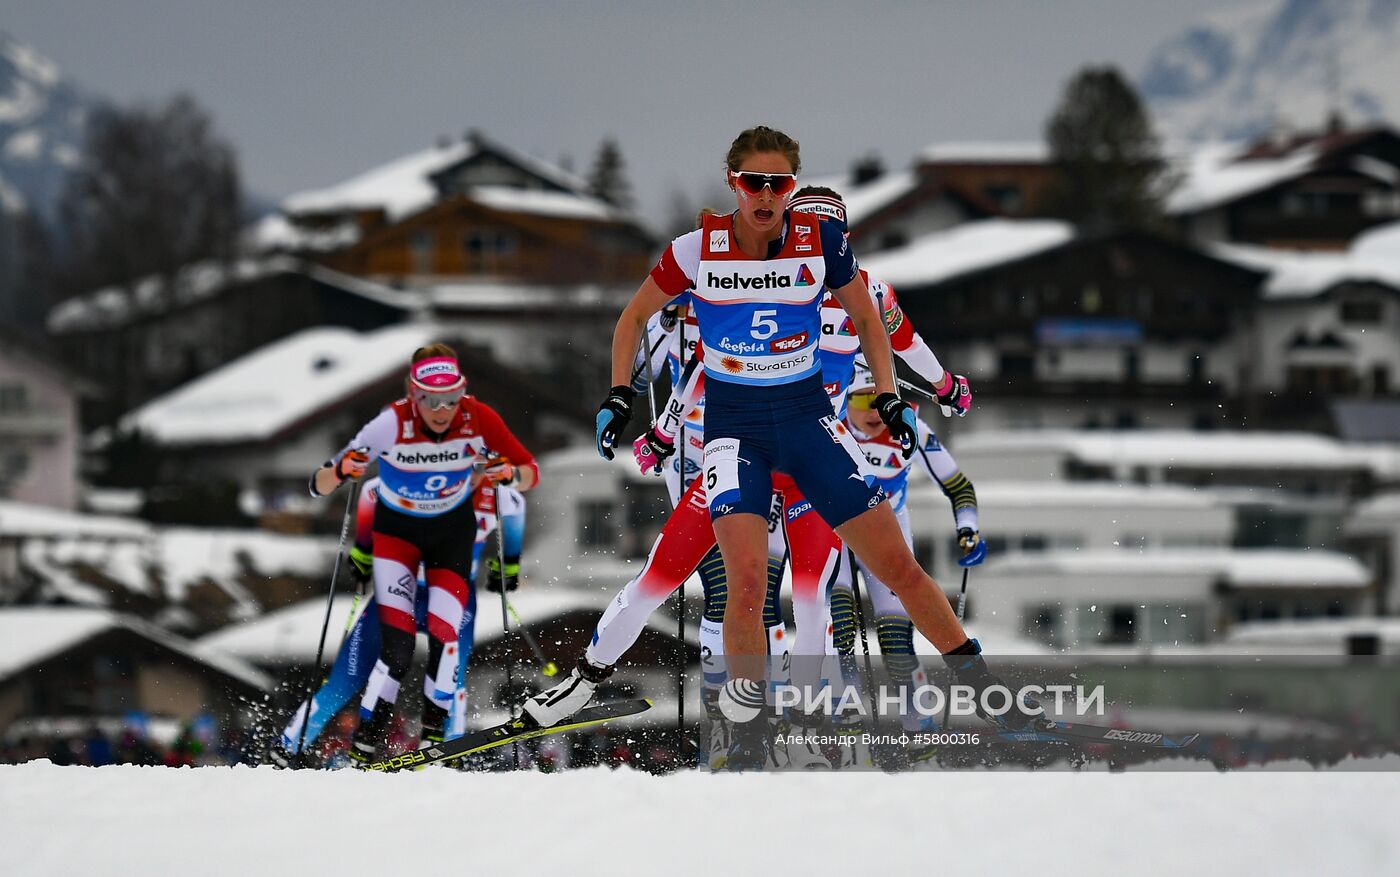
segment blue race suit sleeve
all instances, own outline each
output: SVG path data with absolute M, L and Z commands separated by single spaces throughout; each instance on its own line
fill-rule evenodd
M 819 223 L 826 273 L 825 282 L 828 289 L 839 289 L 850 283 L 856 276 L 858 268 L 853 252 L 846 237 L 835 224 L 823 220 Z

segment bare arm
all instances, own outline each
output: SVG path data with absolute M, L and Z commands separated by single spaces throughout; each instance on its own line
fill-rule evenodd
M 860 341 L 861 348 L 875 381 L 877 393 L 894 393 L 892 352 L 888 336 L 883 322 L 861 276 L 858 272 L 850 283 L 838 289 L 830 289 L 833 295 L 846 311 L 851 319 Z
M 648 277 L 622 312 L 615 327 L 612 349 L 611 386 L 630 386 L 632 371 L 648 319 L 670 301 L 672 297 L 664 293 L 652 278 Z

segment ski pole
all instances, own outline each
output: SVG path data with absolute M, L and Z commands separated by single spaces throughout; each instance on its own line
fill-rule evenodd
M 864 657 L 866 680 L 866 688 L 874 697 L 874 676 L 867 634 L 866 619 L 864 611 L 860 585 L 861 574 L 853 551 L 846 549 L 847 560 L 851 565 L 851 580 L 855 605 L 856 616 Z
M 307 726 L 309 722 L 313 701 L 322 671 L 322 663 L 339 571 L 345 551 L 350 525 L 357 503 L 359 481 L 354 481 L 350 490 L 343 519 L 335 561 L 333 568 L 322 627 L 313 669 L 312 679 L 305 703 L 305 713 L 301 725 L 296 752 L 300 757 L 304 745 Z
M 963 570 L 960 590 L 956 613 L 959 625 L 963 623 L 965 613 L 968 579 L 970 568 L 965 566 Z M 945 702 L 942 719 L 938 730 L 946 730 L 950 707 L 951 695 Z
M 682 580 L 677 590 L 677 638 L 679 654 L 677 664 L 677 757 L 679 762 L 685 762 L 687 748 L 685 724 L 685 674 L 687 662 L 687 649 L 685 639 L 685 579 Z M 684 366 L 688 365 L 686 353 L 685 331 L 689 305 L 678 312 L 678 348 L 675 368 L 679 371 L 674 382 L 678 388 L 684 383 Z M 679 444 L 678 471 L 679 494 L 683 494 L 687 485 L 685 480 L 687 448 L 686 424 L 683 418 L 677 426 L 677 440 Z
M 910 382 L 900 378 L 896 375 L 895 379 L 896 385 L 900 388 L 914 392 L 934 402 L 938 402 L 937 398 L 930 392 Z M 856 364 L 863 368 L 869 368 L 868 364 L 863 360 L 857 359 Z
M 514 606 L 506 599 L 506 605 L 510 615 L 514 619 L 518 630 L 523 636 L 541 667 L 541 671 L 545 676 L 552 677 L 558 675 L 559 667 L 555 662 L 546 658 L 536 639 L 524 624 Z
M 507 693 L 510 719 L 515 719 L 512 662 L 509 646 L 509 636 L 510 632 L 506 591 L 504 580 L 506 570 L 503 522 L 501 508 L 501 493 L 498 485 L 492 488 L 496 523 L 498 562 L 502 573 L 501 604 L 501 614 L 503 626 L 503 643 L 505 650 Z M 512 744 L 513 769 L 519 770 L 519 751 L 517 745 Z
M 667 338 L 667 334 L 663 333 L 651 347 L 646 356 L 645 364 L 649 368 L 651 360 L 656 351 Z M 637 364 L 633 369 L 629 382 L 633 382 L 642 374 L 643 364 Z M 640 344 L 645 345 L 645 334 Z

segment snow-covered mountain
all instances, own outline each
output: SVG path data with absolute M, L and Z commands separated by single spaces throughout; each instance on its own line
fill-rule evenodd
M 23 207 L 45 214 L 55 206 L 67 174 L 80 161 L 85 120 L 99 102 L 62 77 L 55 64 L 31 48 L 0 32 L 0 207 L 11 210 Z
M 1214 13 L 1162 44 L 1151 56 L 1139 79 L 1140 90 L 1149 104 L 1160 131 L 1171 139 L 1240 139 L 1256 136 L 1276 124 L 1293 128 L 1322 128 L 1331 109 L 1339 109 L 1348 125 L 1381 120 L 1400 121 L 1400 0 L 1248 0 Z

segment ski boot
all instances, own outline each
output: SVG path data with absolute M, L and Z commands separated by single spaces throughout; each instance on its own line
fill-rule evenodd
M 613 673 L 614 667 L 594 664 L 584 657 L 578 663 L 566 679 L 526 701 L 523 708 L 526 716 L 540 727 L 551 727 L 565 721 L 582 709 L 590 702 L 597 687 Z
M 363 766 L 373 761 L 378 753 L 387 742 L 394 710 L 394 704 L 380 700 L 369 717 L 363 716 L 351 739 L 351 744 L 347 752 L 348 757 L 356 764 Z
M 702 701 L 708 725 L 707 743 L 705 755 L 707 768 L 712 771 L 724 770 L 733 740 L 733 724 L 723 715 L 718 705 L 718 689 L 702 689 Z
M 810 771 L 828 771 L 832 769 L 832 764 L 825 752 L 821 739 L 828 734 L 828 726 L 821 716 L 794 712 L 789 741 L 786 747 L 789 766 L 794 769 Z
M 1010 710 L 1000 715 L 991 714 L 983 710 L 981 692 L 992 686 L 999 686 L 1015 694 L 1014 690 L 988 668 L 982 656 L 980 644 L 976 639 L 969 639 L 963 648 L 965 652 L 944 654 L 943 659 L 958 681 L 973 688 L 976 693 L 976 710 L 978 715 L 999 731 L 1006 732 L 1038 731 L 1051 729 L 1055 724 L 1041 713 L 1037 714 L 1030 711 L 1040 709 L 1039 703 L 1028 697 L 1024 703 L 1013 704 Z

